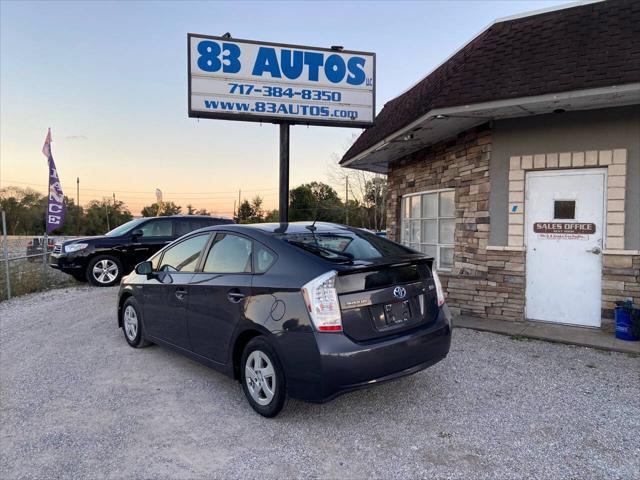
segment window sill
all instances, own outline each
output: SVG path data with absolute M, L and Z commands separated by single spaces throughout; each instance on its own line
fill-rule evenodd
M 522 246 L 487 246 L 486 249 L 488 251 L 523 251 L 526 249 Z

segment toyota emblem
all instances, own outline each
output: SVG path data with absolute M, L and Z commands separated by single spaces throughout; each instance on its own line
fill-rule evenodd
M 398 286 L 394 288 L 393 293 L 394 296 L 399 299 L 403 299 L 406 295 L 406 293 L 407 293 L 405 288 L 400 286 Z

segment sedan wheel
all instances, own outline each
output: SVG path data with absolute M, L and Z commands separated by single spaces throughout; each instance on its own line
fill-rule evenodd
M 286 397 L 285 378 L 284 373 L 274 348 L 265 337 L 259 336 L 249 341 L 242 354 L 240 373 L 242 385 L 245 395 L 251 406 L 256 412 L 265 417 L 273 417 L 281 411 L 285 403 Z
M 259 350 L 254 350 L 247 359 L 245 369 L 245 380 L 250 393 L 253 399 L 260 405 L 268 405 L 273 399 L 277 382 L 273 365 L 267 356 Z
M 135 342 L 138 332 L 138 319 L 136 311 L 132 305 L 127 305 L 124 311 L 123 318 L 123 323 L 125 334 L 130 342 Z
M 123 305 L 121 324 L 124 334 L 126 340 L 129 345 L 134 348 L 141 348 L 149 345 L 150 344 L 145 338 L 143 334 L 144 327 L 143 324 L 140 307 L 135 297 L 128 297 L 125 301 Z

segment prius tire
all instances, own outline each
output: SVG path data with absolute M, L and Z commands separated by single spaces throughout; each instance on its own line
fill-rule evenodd
M 286 388 L 284 371 L 274 348 L 264 337 L 254 337 L 246 346 L 241 357 L 240 374 L 243 390 L 250 405 L 258 414 L 268 418 L 275 417 L 284 407 L 286 400 Z
M 86 278 L 92 285 L 100 287 L 109 287 L 118 284 L 123 274 L 123 266 L 121 262 L 117 257 L 109 255 L 98 255 L 90 260 L 86 269 Z
M 140 305 L 134 297 L 130 297 L 125 300 L 122 309 L 122 329 L 127 343 L 133 348 L 143 348 L 151 344 L 149 341 L 144 338 L 144 330 Z

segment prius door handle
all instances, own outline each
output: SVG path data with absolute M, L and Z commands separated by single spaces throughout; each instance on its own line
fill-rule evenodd
M 227 297 L 228 300 L 233 303 L 238 303 L 244 299 L 246 295 L 236 290 L 232 290 L 228 292 Z
M 600 255 L 601 251 L 600 247 L 596 246 L 595 246 L 591 249 L 586 250 L 586 252 L 598 255 L 599 253 Z
M 184 300 L 184 299 L 187 294 L 187 290 L 185 289 L 178 289 L 175 291 L 175 295 L 178 300 Z

